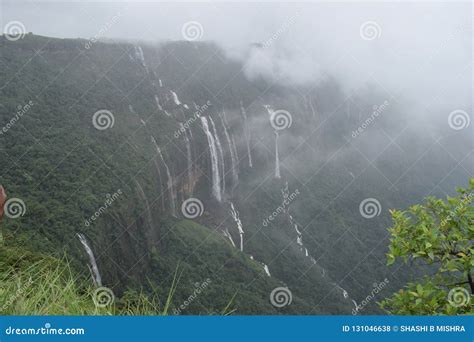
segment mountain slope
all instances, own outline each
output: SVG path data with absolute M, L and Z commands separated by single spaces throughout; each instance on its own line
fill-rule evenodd
M 416 137 L 416 127 L 406 127 L 404 107 L 391 99 L 387 113 L 359 137 L 350 139 L 352 131 L 362 123 L 374 104 L 384 103 L 388 94 L 363 89 L 347 98 L 336 80 L 329 78 L 301 88 L 245 76 L 243 63 L 228 58 L 220 48 L 210 43 L 170 42 L 151 46 L 117 42 L 96 43 L 86 49 L 85 40 L 59 39 L 29 35 L 14 43 L 0 37 L 0 79 L 4 81 L 0 91 L 1 158 L 0 181 L 10 197 L 20 198 L 26 205 L 25 216 L 4 221 L 6 244 L 21 244 L 57 256 L 67 253 L 73 267 L 89 278 L 89 258 L 76 234 L 82 232 L 89 242 L 104 284 L 120 295 L 128 289 L 157 289 L 165 299 L 177 266 L 184 271 L 172 304 L 177 308 L 186 301 L 198 285 L 210 278 L 210 285 L 180 313 L 206 314 L 221 311 L 235 295 L 233 305 L 240 314 L 313 313 L 349 314 L 369 293 L 374 283 L 390 280 L 382 295 L 389 295 L 408 279 L 424 271 L 420 267 L 403 267 L 394 275 L 384 267 L 389 222 L 388 208 L 404 206 L 417 201 L 430 192 L 448 191 L 467 180 L 472 163 L 468 144 L 462 152 L 457 148 L 466 136 L 445 135 L 445 144 L 438 146 L 429 138 Z M 268 301 L 273 288 L 289 287 L 293 303 L 280 309 Z M 371 220 L 359 215 L 359 202 L 375 196 L 383 209 Z M 291 126 L 277 131 L 270 120 L 280 108 L 290 112 Z M 188 198 L 196 198 L 198 214 L 194 218 L 181 209 Z M 374 302 L 364 312 L 378 312 Z M 402 137 L 394 145 L 388 137 Z M 461 162 L 454 169 L 452 158 Z

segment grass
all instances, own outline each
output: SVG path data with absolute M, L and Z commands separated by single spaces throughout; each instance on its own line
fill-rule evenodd
M 50 258 L 46 258 L 35 262 L 25 267 L 18 267 L 13 266 L 1 268 L 0 279 L 1 286 L 0 295 L 0 313 L 4 315 L 90 315 L 99 314 L 98 310 L 95 306 L 91 296 L 91 288 L 83 288 L 76 282 L 67 262 L 57 260 Z
M 25 251 L 15 258 L 11 255 L 19 252 L 18 248 L 9 248 L 1 247 L 0 257 L 8 253 L 11 258 L 1 258 L 0 265 L 0 315 L 167 315 L 172 304 L 173 295 L 178 285 L 180 275 L 177 269 L 164 306 L 160 306 L 157 296 L 150 296 L 141 291 L 127 291 L 120 297 L 115 297 L 114 301 L 104 307 L 98 307 L 94 302 L 94 288 L 90 279 L 82 280 L 75 275 L 66 258 L 61 259 L 38 255 Z
M 81 279 L 77 277 L 66 258 L 58 259 L 33 253 L 16 248 L 6 248 L 2 246 L 0 250 L 0 315 L 168 315 L 173 306 L 173 298 L 183 273 L 178 264 L 171 285 L 163 305 L 156 294 L 158 291 L 151 291 L 155 294 L 150 295 L 142 291 L 130 290 L 126 291 L 119 297 L 115 296 L 112 302 L 104 307 L 98 307 L 93 300 L 96 289 L 92 286 L 91 279 Z M 229 310 L 235 298 L 235 294 L 221 313 L 225 315 L 231 314 L 234 310 Z

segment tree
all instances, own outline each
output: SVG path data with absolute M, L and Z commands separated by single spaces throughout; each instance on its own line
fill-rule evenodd
M 426 277 L 417 283 L 410 283 L 391 297 L 381 302 L 380 306 L 390 313 L 397 314 L 474 314 L 474 244 L 474 210 L 472 203 L 474 196 L 474 178 L 471 178 L 467 189 L 457 188 L 458 196 L 454 197 L 447 197 L 446 201 L 428 196 L 424 205 L 414 205 L 406 211 L 392 210 L 391 212 L 394 224 L 389 230 L 392 236 L 387 257 L 389 265 L 393 264 L 398 257 L 406 263 L 419 259 L 426 261 L 435 272 L 433 276 Z

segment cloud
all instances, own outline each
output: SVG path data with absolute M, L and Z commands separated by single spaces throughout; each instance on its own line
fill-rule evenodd
M 472 64 L 471 55 L 472 38 L 471 3 L 435 3 L 431 2 L 411 3 L 360 3 L 356 2 L 332 3 L 325 2 L 309 3 L 232 3 L 222 1 L 204 2 L 146 2 L 130 1 L 97 2 L 3 1 L 2 27 L 11 20 L 20 20 L 30 32 L 51 36 L 91 38 L 100 34 L 100 38 L 115 38 L 146 41 L 182 40 L 182 26 L 193 20 L 202 24 L 202 39 L 216 42 L 223 47 L 230 57 L 240 59 L 245 65 L 244 71 L 249 78 L 264 77 L 274 80 L 279 78 L 283 83 L 296 85 L 319 82 L 329 75 L 337 78 L 348 94 L 371 83 L 394 98 L 410 98 L 419 112 L 433 106 L 464 108 L 470 105 Z M 111 25 L 107 25 L 118 13 L 122 15 Z M 372 28 L 374 38 L 366 36 L 370 31 L 364 27 Z M 254 43 L 260 44 L 260 49 L 255 48 Z

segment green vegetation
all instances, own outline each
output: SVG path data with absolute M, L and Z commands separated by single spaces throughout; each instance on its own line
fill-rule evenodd
M 418 283 L 410 283 L 403 289 L 381 303 L 381 307 L 394 314 L 424 315 L 445 314 L 474 314 L 474 284 L 473 280 L 474 258 L 474 208 L 472 204 L 474 197 L 474 179 L 470 179 L 469 188 L 456 190 L 460 194 L 456 197 L 448 197 L 447 201 L 431 197 L 427 199 L 425 205 L 414 205 L 407 211 L 392 210 L 394 225 L 390 230 L 392 235 L 388 258 L 388 265 L 392 264 L 397 257 L 402 258 L 405 263 L 420 259 L 428 263 L 434 275 Z
M 366 297 L 371 284 L 387 277 L 387 268 L 381 261 L 387 251 L 387 229 L 390 219 L 386 208 L 405 207 L 422 197 L 441 180 L 443 189 L 453 189 L 466 175 L 456 169 L 445 179 L 444 169 L 452 163 L 451 157 L 443 160 L 431 141 L 416 141 L 417 132 L 406 130 L 397 145 L 410 153 L 401 155 L 398 147 L 375 143 L 364 134 L 348 145 L 345 137 L 359 125 L 359 120 L 387 95 L 362 90 L 350 99 L 361 115 L 345 110 L 346 95 L 336 80 L 328 79 L 300 90 L 266 83 L 263 79 L 250 81 L 242 72 L 243 66 L 211 43 L 170 42 L 142 45 L 147 70 L 136 56 L 134 44 L 123 42 L 96 43 L 89 49 L 83 48 L 86 41 L 78 39 L 57 39 L 29 34 L 14 43 L 0 37 L 0 128 L 9 127 L 0 133 L 0 181 L 9 197 L 24 200 L 26 212 L 15 220 L 5 216 L 1 224 L 3 235 L 0 251 L 4 266 L 0 287 L 6 291 L 3 304 L 22 288 L 11 278 L 24 284 L 31 278 L 41 296 L 77 297 L 77 308 L 61 300 L 46 310 L 43 302 L 37 307 L 44 312 L 94 312 L 88 257 L 76 234 L 83 234 L 93 250 L 104 284 L 116 294 L 116 309 L 102 313 L 123 314 L 174 314 L 174 310 L 193 298 L 179 314 L 216 314 L 235 312 L 242 314 L 347 314 Z M 225 110 L 229 133 L 235 138 L 239 165 L 239 184 L 233 189 L 228 181 L 226 197 L 231 198 L 239 213 L 245 230 L 243 254 L 221 235 L 226 227 L 237 242 L 238 230 L 229 213 L 229 202 L 217 202 L 210 197 L 210 162 L 207 139 L 195 114 L 194 104 L 212 103 L 203 115 L 212 115 L 226 150 L 222 124 L 218 114 Z M 273 179 L 275 135 L 263 106 L 267 103 L 294 113 L 292 126 L 279 135 L 282 179 Z M 281 190 L 287 180 L 290 192 L 301 192 L 291 205 L 291 212 L 301 231 L 308 258 L 297 243 L 297 235 L 287 216 L 281 213 L 266 227 L 261 223 L 283 203 Z M 394 102 L 377 123 L 393 138 L 405 127 Z M 417 265 L 404 265 L 384 291 L 395 291 L 409 281 L 426 273 L 426 269 Z M 173 136 L 184 122 L 189 122 L 195 190 L 189 195 L 185 136 Z M 174 178 L 177 192 L 177 217 L 171 215 L 166 170 L 151 141 L 153 135 Z M 376 196 L 384 208 L 378 217 L 368 220 L 359 215 L 358 204 L 367 196 Z M 202 200 L 205 212 L 194 220 L 184 220 L 178 209 L 191 196 Z M 268 300 L 272 289 L 286 285 L 293 294 L 292 305 L 275 309 Z M 107 109 L 114 115 L 114 126 L 104 130 L 95 129 L 92 120 L 95 111 Z M 240 100 L 247 111 L 251 135 L 253 167 L 249 168 Z M 211 282 L 199 296 L 193 297 L 197 285 L 210 278 Z M 173 90 L 188 107 L 176 106 L 170 95 Z M 373 303 L 364 308 L 363 313 L 381 313 Z M 111 205 L 104 206 L 108 195 L 120 193 Z M 367 164 L 367 157 L 383 151 L 383 156 Z M 455 143 L 460 155 L 471 145 Z M 267 277 L 260 262 L 268 264 L 272 277 Z M 426 148 L 427 154 L 412 167 L 413 162 Z M 395 191 L 386 191 L 392 182 L 399 179 Z M 230 159 L 224 156 L 230 182 Z M 54 291 L 44 284 L 58 282 Z M 348 291 L 348 299 L 335 284 Z M 154 97 L 159 96 L 161 111 Z M 453 150 L 447 142 L 443 149 Z
M 23 249 L 13 248 L 3 248 L 1 253 L 0 270 L 0 282 L 3 286 L 0 290 L 0 314 L 5 315 L 167 315 L 173 295 L 178 283 L 173 281 L 165 306 L 160 306 L 157 298 L 151 298 L 142 292 L 128 291 L 121 296 L 113 299 L 108 305 L 98 306 L 94 301 L 95 291 L 90 281 L 85 282 L 78 279 L 76 274 L 71 269 L 68 261 L 64 258 L 60 260 L 39 254 L 32 253 Z

